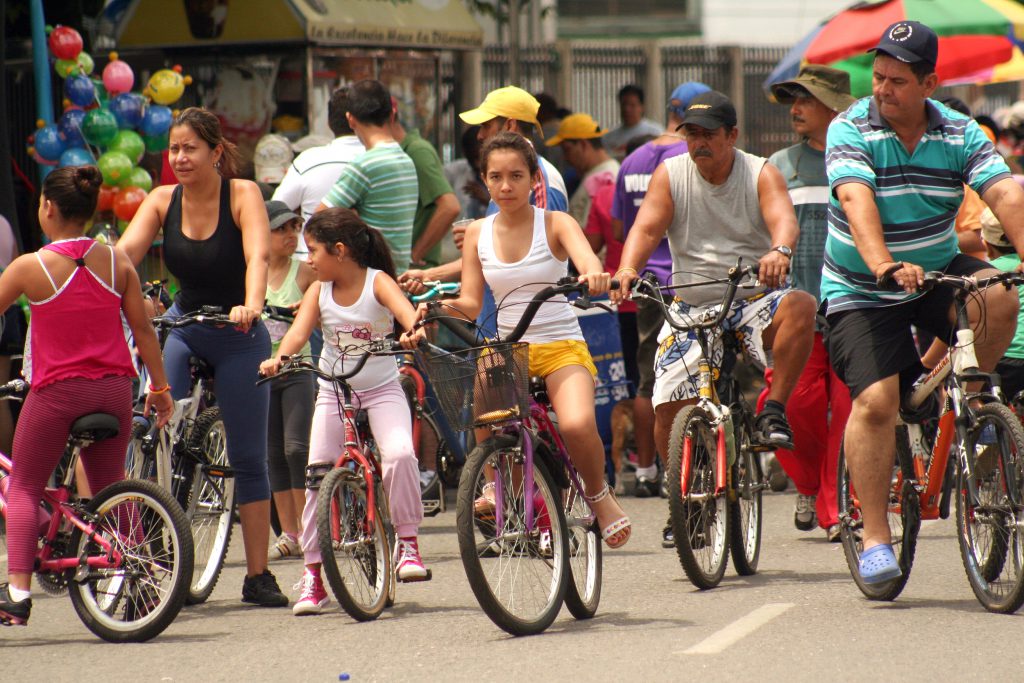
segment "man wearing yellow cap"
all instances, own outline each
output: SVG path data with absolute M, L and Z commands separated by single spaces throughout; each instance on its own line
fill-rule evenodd
M 569 201 L 569 213 L 582 226 L 587 224 L 593 198 L 603 186 L 614 184 L 620 163 L 610 157 L 604 147 L 601 139 L 607 132 L 588 113 L 577 113 L 565 117 L 560 124 L 555 136 L 545 143 L 549 147 L 559 146 L 565 160 L 580 176 L 581 182 Z

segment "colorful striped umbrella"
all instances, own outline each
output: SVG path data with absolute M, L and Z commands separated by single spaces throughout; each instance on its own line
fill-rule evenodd
M 1024 40 L 1024 4 L 1017 0 L 866 0 L 855 4 L 826 19 L 801 40 L 780 62 L 764 84 L 767 89 L 772 83 L 794 78 L 804 63 L 824 64 L 850 71 L 853 95 L 862 96 L 871 92 L 871 67 L 875 55 L 865 52 L 876 44 L 885 28 L 899 20 L 917 20 L 931 27 L 939 37 L 939 56 L 936 70 L 941 83 L 949 83 L 1007 62 L 1012 59 L 1014 45 Z

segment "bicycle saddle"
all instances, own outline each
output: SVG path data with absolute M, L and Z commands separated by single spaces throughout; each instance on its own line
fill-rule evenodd
M 549 403 L 546 387 L 546 383 L 543 377 L 535 376 L 531 376 L 529 386 L 529 390 L 536 402 L 543 405 Z
M 207 361 L 197 356 L 189 356 L 189 365 L 196 370 L 198 375 L 205 379 L 212 379 L 214 375 L 213 369 Z
M 70 437 L 77 440 L 98 441 L 116 436 L 119 432 L 120 427 L 118 419 L 112 415 L 105 413 L 91 413 L 83 416 L 75 420 L 70 429 Z

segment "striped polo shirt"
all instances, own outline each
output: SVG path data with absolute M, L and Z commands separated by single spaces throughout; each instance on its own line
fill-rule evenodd
M 880 114 L 871 96 L 860 100 L 832 121 L 827 134 L 826 167 L 831 191 L 821 288 L 821 298 L 828 300 L 828 313 L 898 304 L 921 295 L 884 291 L 876 287 L 875 277 L 861 257 L 853 241 L 847 217 L 835 196 L 838 186 L 848 182 L 860 182 L 873 189 L 887 246 L 894 259 L 912 262 L 927 271 L 944 269 L 958 252 L 955 219 L 963 197 L 965 182 L 981 195 L 996 181 L 1010 177 L 1009 169 L 975 122 L 934 100 L 926 100 L 928 127 L 911 155 Z
M 414 164 L 396 141 L 378 144 L 353 160 L 341 173 L 337 181 L 322 201 L 326 206 L 353 208 L 367 224 L 381 232 L 389 244 L 396 269 L 399 274 L 408 270 L 411 252 L 413 227 L 418 201 L 418 182 Z

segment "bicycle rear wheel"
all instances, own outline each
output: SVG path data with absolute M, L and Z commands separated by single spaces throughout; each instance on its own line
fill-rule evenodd
M 230 474 L 226 443 L 226 432 L 219 408 L 213 407 L 205 410 L 198 416 L 189 436 L 188 452 L 195 456 L 195 462 L 189 457 L 185 467 L 191 467 L 191 472 L 185 475 L 185 481 L 189 482 L 186 495 L 180 499 L 190 521 L 195 551 L 195 572 L 191 582 L 187 601 L 189 605 L 205 602 L 212 593 L 221 573 L 230 542 L 235 504 L 235 480 Z
M 567 490 L 562 492 L 564 503 L 564 512 L 568 537 L 568 557 L 570 572 L 565 598 L 565 604 L 571 614 L 578 619 L 589 619 L 595 615 L 600 601 L 602 582 L 602 540 L 599 534 L 595 516 L 584 499 L 581 491 L 571 485 Z
M 104 489 L 89 502 L 86 510 L 95 517 L 96 535 L 106 540 L 123 557 L 119 567 L 107 569 L 81 567 L 69 584 L 71 601 L 81 620 L 93 633 L 110 642 L 143 642 L 161 633 L 174 620 L 184 603 L 193 569 L 193 548 L 187 520 L 180 508 L 167 491 L 150 482 L 128 480 L 113 484 Z M 71 553 L 78 557 L 98 558 L 106 556 L 106 551 L 89 535 L 76 528 L 70 540 Z
M 527 491 L 525 484 L 525 455 L 516 435 L 501 435 L 489 439 L 473 450 L 464 466 L 459 486 L 456 513 L 460 553 L 469 583 L 480 606 L 493 622 L 508 633 L 518 636 L 540 633 L 550 625 L 558 614 L 566 594 L 569 570 L 568 561 L 569 549 L 561 497 L 540 457 L 534 457 L 532 465 L 533 491 Z M 527 525 L 526 500 L 531 502 L 534 518 Z M 485 488 L 493 493 L 493 500 L 484 493 Z
M 379 499 L 374 513 L 374 522 L 370 523 L 370 513 L 365 481 L 359 474 L 346 468 L 335 468 L 326 475 L 320 484 L 316 519 L 323 572 L 343 609 L 356 620 L 365 621 L 376 619 L 386 606 L 392 574 L 392 560 Z
M 736 461 L 732 468 L 732 489 L 729 495 L 730 535 L 729 533 L 731 555 L 734 567 L 739 575 L 752 575 L 756 573 L 761 548 L 762 526 L 762 496 L 765 484 L 758 454 L 753 451 L 750 427 L 740 414 L 735 426 Z
M 1021 484 L 1024 443 L 1024 431 L 1019 420 L 1007 406 L 1000 404 L 988 404 L 977 411 L 965 445 L 971 473 L 965 471 L 962 462 L 958 468 L 956 493 L 956 519 L 961 557 L 972 589 L 980 603 L 989 611 L 1000 613 L 1014 613 L 1024 602 L 1024 546 L 1020 533 L 1020 526 L 1024 521 L 1024 504 Z
M 916 549 L 916 542 L 920 526 L 920 505 L 917 491 L 914 487 L 914 476 L 913 461 L 905 425 L 899 425 L 895 432 L 897 462 L 893 470 L 892 482 L 889 493 L 888 517 L 893 547 L 902 575 L 888 582 L 869 584 L 863 581 L 859 573 L 860 558 L 863 548 L 862 535 L 863 521 L 857 497 L 849 476 L 845 453 L 845 444 L 841 445 L 837 467 L 838 475 L 837 491 L 838 495 L 838 510 L 841 527 L 841 539 L 849 569 L 856 584 L 863 594 L 871 600 L 888 601 L 894 600 L 902 591 L 909 579 Z
M 715 494 L 719 484 L 716 477 L 716 434 L 705 411 L 699 407 L 691 405 L 681 409 L 673 421 L 669 443 L 669 497 L 670 517 L 677 553 L 687 576 L 694 585 L 702 590 L 713 588 L 721 581 L 728 563 L 729 525 L 728 500 L 725 492 Z M 683 494 L 684 475 L 687 492 Z

